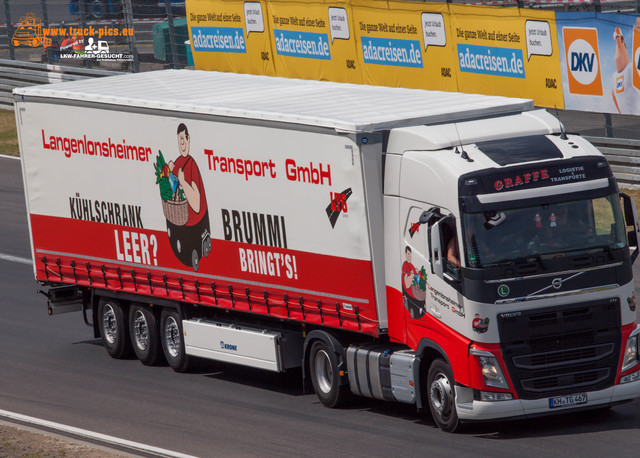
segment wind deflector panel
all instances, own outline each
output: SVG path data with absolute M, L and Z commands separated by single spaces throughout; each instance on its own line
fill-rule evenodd
M 563 158 L 562 154 L 555 144 L 544 135 L 534 135 L 528 136 L 476 143 L 478 148 L 493 161 L 502 166 L 518 163 Z

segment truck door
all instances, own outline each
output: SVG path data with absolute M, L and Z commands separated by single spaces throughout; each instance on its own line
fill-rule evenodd
M 437 319 L 442 321 L 451 327 L 457 327 L 456 322 L 465 317 L 464 307 L 460 293 L 461 286 L 460 275 L 460 251 L 455 219 L 447 209 L 441 208 L 440 212 L 443 216 L 435 221 L 429 227 L 426 236 L 429 255 L 429 263 L 431 270 L 427 284 L 428 292 L 426 302 L 426 311 Z
M 406 218 L 403 236 L 402 292 L 404 304 L 412 320 L 421 320 L 427 313 L 453 327 L 465 318 L 464 306 L 459 292 L 461 287 L 459 268 L 460 253 L 455 220 L 447 209 L 410 203 L 403 208 Z M 457 262 L 451 256 L 447 254 L 457 255 Z
M 404 306 L 412 319 L 420 319 L 426 314 L 425 301 L 427 293 L 427 279 L 429 267 L 427 256 L 427 223 L 421 222 L 427 209 L 410 203 L 404 209 L 406 215 L 403 240 L 401 251 L 402 273 L 401 271 L 402 282 L 401 286 Z

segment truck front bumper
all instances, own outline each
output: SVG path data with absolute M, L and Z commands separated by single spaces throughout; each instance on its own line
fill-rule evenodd
M 480 421 L 506 418 L 548 415 L 574 410 L 602 407 L 622 402 L 640 398 L 640 380 L 633 382 L 614 386 L 603 390 L 587 392 L 587 403 L 566 407 L 550 408 L 549 397 L 535 400 L 524 400 L 518 399 L 514 400 L 490 402 L 473 400 L 473 389 L 456 385 L 456 403 L 458 416 L 461 420 L 472 421 Z

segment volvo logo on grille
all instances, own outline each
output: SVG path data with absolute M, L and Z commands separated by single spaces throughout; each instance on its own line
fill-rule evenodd
M 562 278 L 558 277 L 553 279 L 551 285 L 552 283 L 553 288 L 558 289 L 560 289 L 562 286 L 563 281 Z

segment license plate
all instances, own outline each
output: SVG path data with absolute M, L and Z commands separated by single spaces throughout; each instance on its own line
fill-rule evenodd
M 554 397 L 549 399 L 549 407 L 551 408 L 568 407 L 587 403 L 587 395 L 588 394 L 584 393 L 570 395 Z

